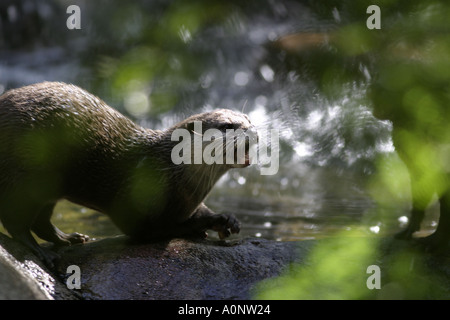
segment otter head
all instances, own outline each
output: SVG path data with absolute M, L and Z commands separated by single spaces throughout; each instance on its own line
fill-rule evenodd
M 181 136 L 186 140 L 184 144 L 183 153 L 184 163 L 199 165 L 214 165 L 217 170 L 227 170 L 231 168 L 241 168 L 250 165 L 250 151 L 252 146 L 258 141 L 257 134 L 247 115 L 234 111 L 226 109 L 220 109 L 212 112 L 201 113 L 190 117 L 178 124 L 170 130 L 172 134 L 172 141 L 178 141 Z M 176 146 L 172 155 L 179 157 L 181 149 Z M 184 132 L 179 133 L 177 129 L 183 129 Z

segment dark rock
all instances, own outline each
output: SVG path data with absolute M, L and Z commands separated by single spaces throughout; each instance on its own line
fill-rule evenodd
M 260 239 L 252 239 L 220 241 L 194 241 L 178 239 L 150 244 L 130 244 L 127 237 L 121 236 L 65 248 L 59 251 L 62 257 L 58 264 L 58 270 L 62 276 L 70 276 L 66 272 L 68 266 L 77 265 L 81 270 L 81 289 L 77 290 L 84 299 L 249 299 L 252 286 L 261 280 L 276 276 L 290 263 L 305 255 L 312 242 L 278 242 Z

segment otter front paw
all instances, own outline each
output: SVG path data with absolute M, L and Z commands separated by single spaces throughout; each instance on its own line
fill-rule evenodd
M 217 231 L 220 239 L 223 239 L 229 236 L 233 233 L 234 234 L 239 233 L 240 229 L 240 223 L 233 214 L 217 214 L 213 216 L 212 217 L 212 223 L 210 229 Z

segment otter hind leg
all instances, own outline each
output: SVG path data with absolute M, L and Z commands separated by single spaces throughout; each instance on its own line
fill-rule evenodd
M 32 236 L 30 231 L 25 229 L 19 230 L 20 229 L 8 228 L 6 225 L 5 227 L 8 231 L 12 237 L 14 239 L 20 242 L 27 247 L 37 256 L 39 260 L 43 261 L 46 266 L 50 268 L 54 268 L 54 262 L 61 257 L 56 253 L 47 248 L 41 247 Z
M 9 210 L 7 211 L 2 211 L 2 223 L 5 228 L 14 240 L 18 241 L 27 247 L 41 260 L 50 268 L 53 268 L 54 264 L 54 261 L 58 259 L 59 255 L 46 248 L 42 248 L 36 241 L 31 234 L 30 229 L 29 221 L 32 220 L 33 215 L 22 214 L 25 212 L 20 210 L 20 214 L 14 210 Z
M 53 243 L 58 246 L 67 246 L 72 244 L 88 242 L 89 236 L 78 233 L 67 234 L 63 232 L 51 223 L 50 219 L 52 215 L 54 207 L 56 203 L 50 203 L 42 208 L 39 213 L 31 227 L 31 229 L 38 237 L 42 239 Z

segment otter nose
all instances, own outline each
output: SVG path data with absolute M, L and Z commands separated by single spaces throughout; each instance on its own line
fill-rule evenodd
M 246 131 L 246 135 L 249 136 L 252 143 L 257 143 L 259 142 L 259 138 L 257 130 L 255 126 L 254 125 L 250 125 L 250 126 Z M 248 146 L 246 143 L 246 147 Z

